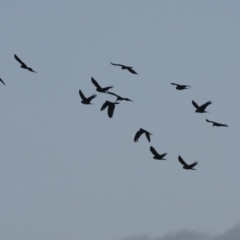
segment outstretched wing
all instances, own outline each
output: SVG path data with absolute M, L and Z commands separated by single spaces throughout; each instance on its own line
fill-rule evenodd
M 86 98 L 80 89 L 79 90 L 79 94 L 82 99 L 82 100 L 86 100 Z
M 163 158 L 168 154 L 166 153 L 162 154 L 161 155 L 162 159 Z
M 137 74 L 136 70 L 135 72 L 131 67 L 128 67 L 127 70 L 133 74 Z
M 98 96 L 95 94 L 87 98 L 89 101 L 90 101 Z
M 21 64 L 25 66 L 27 65 L 23 62 L 22 62 L 20 58 L 15 54 L 14 56 L 17 61 Z
M 185 166 L 188 166 L 182 158 L 183 157 L 179 156 L 178 159 L 181 164 Z
M 136 143 L 141 135 L 142 135 L 143 131 L 140 130 L 136 132 L 134 139 L 134 140 Z
M 150 147 L 150 151 L 151 151 L 153 155 L 158 156 L 159 155 L 157 151 L 151 146 Z M 165 155 L 164 154 L 164 156 L 165 156 Z
M 193 106 L 197 109 L 199 108 L 199 107 L 196 102 L 192 101 Z
M 147 138 L 150 143 L 150 136 L 151 134 L 149 132 L 145 131 L 146 138 Z
M 94 78 L 92 76 L 91 80 L 94 85 L 98 88 L 102 88 L 100 86 Z
M 115 64 L 111 62 L 111 64 L 115 66 L 119 66 L 124 67 L 124 65 L 119 64 Z
M 208 105 L 213 104 L 211 103 L 213 102 L 209 101 L 207 102 L 200 107 L 204 110 L 205 110 Z
M 102 106 L 100 110 L 102 111 L 103 110 L 109 105 L 109 101 L 106 101 Z
M 195 167 L 198 163 L 196 160 L 194 163 L 189 165 L 190 169 L 191 168 Z
M 214 122 L 207 119 L 206 120 L 207 122 L 214 123 Z
M 4 81 L 0 78 L 0 82 L 1 82 L 5 85 Z
M 174 85 L 179 86 L 179 84 L 173 83 L 170 84 Z
M 114 112 L 115 106 L 116 105 L 112 103 L 110 104 L 109 105 L 108 110 L 108 114 L 109 118 L 112 118 Z
M 113 95 L 117 97 L 121 97 L 120 96 L 114 93 L 108 91 L 107 93 Z

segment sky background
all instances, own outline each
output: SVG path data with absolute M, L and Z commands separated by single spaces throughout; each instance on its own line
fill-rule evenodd
M 1 162 L 0 169 L 0 238 L 6 240 L 23 239 L 30 240 L 95 240 L 157 240 L 189 240 L 182 233 L 199 235 L 195 239 L 205 240 L 209 236 L 217 240 L 240 239 L 240 193 L 239 189 L 240 173 L 240 113 L 239 108 L 240 92 L 240 1 L 175 0 L 171 1 L 62 1 L 0 1 L 1 77 L 7 85 L 0 85 L 1 124 L 0 129 Z M 112 119 L 108 118 L 106 110 L 101 113 L 100 109 L 105 100 L 114 101 L 114 96 L 101 93 L 92 101 L 94 105 L 87 106 L 82 104 L 78 92 L 80 88 L 87 97 L 96 93 L 91 77 L 95 78 L 102 87 L 114 85 L 112 91 L 135 102 L 121 102 L 116 108 Z M 177 159 L 180 154 L 188 164 L 198 160 L 197 171 L 185 171 Z M 140 127 L 152 133 L 151 144 L 143 135 L 136 144 L 132 139 Z M 203 114 L 195 113 L 192 100 L 200 105 L 210 100 L 214 102 L 206 108 L 209 113 Z M 167 161 L 155 161 L 149 149 L 151 145 L 160 153 L 168 152 Z M 133 66 L 138 75 L 134 75 L 118 67 L 112 66 L 110 62 Z M 27 65 L 35 70 L 37 74 L 24 70 L 14 58 L 16 53 Z M 171 82 L 193 86 L 189 90 L 177 91 Z M 227 124 L 229 128 L 214 128 L 205 119 Z M 232 234 L 232 239 L 223 234 Z

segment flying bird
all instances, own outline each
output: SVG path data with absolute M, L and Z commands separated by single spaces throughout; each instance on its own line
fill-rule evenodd
M 157 160 L 168 160 L 163 158 L 167 155 L 167 153 L 161 154 L 160 154 L 151 146 L 150 145 L 150 150 L 154 156 L 153 158 Z
M 211 126 L 215 127 L 213 126 L 222 127 L 228 127 L 228 125 L 219 123 L 212 121 L 211 121 L 207 119 L 205 120 L 208 122 L 213 123 L 213 125 Z
M 130 101 L 134 102 L 132 100 L 128 98 L 124 98 L 114 93 L 108 91 L 108 95 L 109 94 L 113 95 L 117 97 L 116 101 L 123 101 L 121 100 Z
M 152 134 L 145 130 L 141 128 L 140 129 L 140 130 L 136 132 L 134 139 L 135 142 L 137 142 L 140 137 L 144 132 L 146 136 L 146 137 L 150 143 L 150 135 L 152 135 Z
M 97 95 L 95 94 L 87 98 L 86 98 L 80 89 L 79 90 L 79 94 L 82 100 L 81 103 L 86 104 L 92 104 L 91 101 L 93 99 L 97 97 Z
M 29 67 L 23 62 L 22 61 L 16 54 L 14 56 L 17 61 L 21 64 L 21 68 L 26 69 L 32 72 L 35 72 L 36 73 L 33 69 Z
M 6 85 L 4 81 L 0 78 L 0 83 L 1 81 L 3 85 Z
M 98 84 L 96 80 L 92 77 L 91 79 L 92 83 L 96 86 L 96 91 L 104 93 L 107 93 L 108 90 L 114 87 L 112 86 L 111 86 L 103 88 Z
M 108 107 L 108 114 L 109 118 L 112 118 L 114 111 L 116 103 L 117 104 L 119 104 L 119 102 L 114 102 L 106 101 L 102 106 L 100 110 L 102 111 L 103 110 L 107 107 Z
M 196 102 L 192 101 L 193 106 L 196 108 L 195 112 L 202 113 L 207 113 L 207 111 L 205 111 L 206 107 L 211 104 L 213 103 L 210 101 L 209 101 L 204 104 L 200 106 L 198 106 Z
M 133 67 L 123 65 L 119 64 L 115 64 L 111 62 L 111 64 L 115 66 L 120 66 L 124 71 L 126 69 L 127 70 L 133 74 L 137 74 L 136 71 L 135 71 L 132 69 Z
M 174 83 L 170 83 L 173 85 L 175 85 L 177 90 L 181 90 L 188 89 L 192 86 L 186 85 L 182 85 Z
M 182 164 L 184 169 L 191 170 L 197 170 L 195 169 L 193 168 L 199 163 L 195 161 L 195 162 L 189 165 L 187 164 L 186 163 L 181 157 L 180 155 L 178 158 L 178 159 L 181 164 Z

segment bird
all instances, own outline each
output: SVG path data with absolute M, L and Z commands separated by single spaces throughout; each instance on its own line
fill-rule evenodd
M 14 56 L 17 61 L 21 64 L 21 68 L 26 69 L 32 72 L 36 73 L 33 69 L 29 67 L 23 62 L 22 61 L 16 54 Z
M 0 78 L 0 83 L 1 81 L 3 85 L 6 85 L 4 81 Z
M 178 159 L 181 164 L 182 164 L 184 169 L 189 170 L 197 170 L 193 168 L 199 163 L 196 161 L 193 163 L 189 165 L 184 162 L 186 161 L 183 160 L 181 156 L 179 156 Z
M 87 98 L 86 98 L 80 89 L 79 90 L 79 94 L 82 100 L 81 103 L 88 105 L 88 104 L 92 104 L 91 101 L 93 99 L 97 97 L 97 95 L 95 94 Z
M 150 143 L 150 135 L 152 135 L 152 134 L 145 130 L 141 128 L 140 129 L 140 130 L 136 132 L 134 139 L 135 142 L 137 142 L 140 136 L 144 133 L 145 133 L 146 137 Z
M 198 106 L 196 102 L 192 101 L 193 106 L 196 108 L 195 112 L 202 113 L 207 113 L 207 111 L 205 111 L 206 107 L 211 104 L 213 103 L 210 101 L 209 101 L 204 104 L 200 106 Z
M 98 84 L 96 80 L 92 77 L 91 79 L 92 83 L 96 86 L 96 91 L 104 93 L 107 93 L 108 90 L 114 87 L 112 86 L 111 86 L 103 88 Z
M 158 154 L 158 152 L 151 146 L 150 145 L 150 150 L 154 156 L 153 158 L 157 160 L 168 160 L 163 158 L 168 154 L 166 153 L 162 154 Z
M 119 102 L 115 102 L 105 101 L 105 102 L 102 106 L 100 110 L 103 111 L 107 106 L 108 108 L 108 114 L 109 118 L 112 118 L 114 111 L 116 103 L 117 104 L 119 104 Z
M 137 74 L 137 72 L 132 69 L 133 67 L 123 65 L 119 64 L 115 64 L 111 62 L 111 64 L 115 66 L 120 66 L 124 71 L 126 69 L 127 70 L 133 74 Z
M 108 91 L 108 95 L 109 94 L 113 95 L 117 97 L 116 101 L 122 101 L 123 100 L 128 101 L 132 101 L 132 102 L 134 101 L 128 98 L 124 98 L 114 93 Z
M 213 123 L 213 125 L 211 126 L 215 127 L 213 126 L 222 127 L 228 127 L 228 125 L 219 123 L 212 121 L 211 121 L 207 119 L 205 120 L 208 122 Z
M 174 83 L 171 83 L 172 85 L 176 85 L 176 89 L 179 90 L 190 89 L 188 88 L 192 86 L 187 85 L 182 85 Z

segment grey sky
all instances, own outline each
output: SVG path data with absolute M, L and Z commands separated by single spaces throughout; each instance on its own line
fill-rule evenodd
M 1 194 L 0 215 L 0 238 L 6 240 L 18 239 L 53 240 L 97 239 L 102 240 L 122 239 L 132 236 L 163 236 L 168 233 L 186 231 L 201 232 L 211 235 L 218 236 L 240 222 L 239 192 L 240 150 L 240 113 L 239 109 L 240 95 L 240 64 L 239 1 L 98 1 L 1 1 L 0 6 L 1 77 L 7 86 L 0 85 L 1 124 L 0 129 L 1 162 L 0 173 Z M 105 100 L 114 101 L 115 97 L 99 93 L 92 106 L 82 105 L 78 92 L 80 88 L 87 97 L 97 92 L 90 78 L 94 77 L 103 86 L 115 85 L 112 91 L 135 102 L 123 102 L 116 107 L 113 118 L 109 119 L 106 112 L 99 111 Z M 150 145 L 144 137 L 137 143 L 133 142 L 134 133 L 141 127 L 153 134 Z M 177 160 L 179 154 L 189 163 L 198 161 L 197 171 L 185 171 Z M 191 103 L 192 99 L 200 105 L 210 100 L 214 103 L 207 108 L 208 114 L 197 114 Z M 168 152 L 167 161 L 155 161 L 149 149 L 152 145 L 159 153 Z M 134 67 L 139 75 L 134 75 L 110 64 L 110 62 L 126 64 Z M 21 69 L 14 57 L 16 53 L 26 64 L 35 70 L 37 74 Z M 194 87 L 185 91 L 176 91 L 171 82 L 186 84 Z M 229 128 L 213 128 L 206 119 L 228 124 Z

